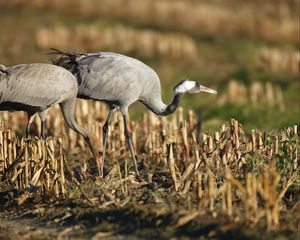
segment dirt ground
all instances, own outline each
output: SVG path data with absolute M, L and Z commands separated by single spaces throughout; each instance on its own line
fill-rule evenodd
M 154 165 L 140 164 L 139 167 L 144 183 L 137 180 L 132 170 L 124 171 L 126 160 L 116 161 L 107 161 L 104 171 L 104 178 L 99 178 L 92 158 L 87 163 L 88 167 L 86 172 L 82 172 L 83 166 L 82 157 L 77 156 L 70 160 L 70 171 L 66 171 L 68 194 L 64 197 L 42 196 L 36 187 L 20 191 L 2 182 L 0 186 L 0 240 L 33 239 L 119 239 L 232 239 L 240 240 L 265 239 L 291 240 L 300 239 L 300 191 L 295 188 L 286 193 L 284 200 L 286 208 L 280 212 L 280 223 L 277 229 L 273 231 L 267 231 L 266 218 L 262 217 L 255 223 L 246 222 L 242 211 L 235 211 L 239 213 L 229 217 L 220 211 L 220 201 L 216 201 L 215 207 L 216 211 L 211 212 L 205 205 L 199 207 L 193 187 L 185 193 L 174 191 L 173 183 L 169 172 L 166 168 L 160 167 L 153 168 Z M 74 180 L 69 177 L 73 174 L 80 184 L 81 191 Z M 234 201 L 234 207 L 239 207 L 239 200 Z
M 111 210 L 101 210 L 89 207 L 77 205 L 71 202 L 65 202 L 58 204 L 43 204 L 36 208 L 22 211 L 1 213 L 0 239 L 6 240 L 13 239 L 123 239 L 127 238 L 132 239 L 234 239 L 299 239 L 299 233 L 293 233 L 287 228 L 277 232 L 264 232 L 261 228 L 250 229 L 246 224 L 240 223 L 231 223 L 223 219 L 212 219 L 208 216 L 203 216 L 180 227 L 176 227 L 176 214 L 167 213 L 159 216 L 151 211 L 144 211 L 141 206 L 140 209 L 127 208 Z
M 48 199 L 41 199 L 28 192 L 12 190 L 1 192 L 0 233 L 0 240 L 19 239 L 121 239 L 127 238 L 132 239 L 299 239 L 299 220 L 300 206 L 293 206 L 293 214 L 289 211 L 283 212 L 281 219 L 282 223 L 277 231 L 266 231 L 266 221 L 261 221 L 253 227 L 237 216 L 231 220 L 227 216 L 217 215 L 201 210 L 196 210 L 187 206 L 188 198 L 184 198 L 170 191 L 168 185 L 161 184 L 155 190 L 146 186 L 136 187 L 129 201 L 119 202 L 107 201 L 97 206 L 90 206 L 86 200 L 79 192 L 76 186 L 70 186 L 71 193 L 65 200 L 55 201 Z M 87 190 L 87 194 L 97 196 L 98 192 L 92 180 L 82 184 L 82 188 Z M 298 224 L 298 231 L 293 227 Z

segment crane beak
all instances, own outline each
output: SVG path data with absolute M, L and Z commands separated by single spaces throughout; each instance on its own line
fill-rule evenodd
M 202 92 L 212 93 L 213 94 L 217 94 L 217 91 L 214 90 L 209 88 L 202 85 L 199 86 L 199 91 Z

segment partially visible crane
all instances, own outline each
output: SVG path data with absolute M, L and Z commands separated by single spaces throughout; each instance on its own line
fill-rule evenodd
M 33 63 L 31 64 L 22 64 L 7 68 L 3 65 L 0 65 L 0 111 L 25 111 L 28 115 L 28 121 L 26 129 L 26 137 L 28 137 L 29 128 L 35 114 L 38 113 L 42 121 L 42 138 L 45 139 L 45 130 L 46 112 L 51 106 L 57 103 L 59 104 L 66 122 L 68 126 L 76 132 L 82 135 L 89 146 L 99 168 L 102 163 L 102 156 L 100 147 L 93 144 L 95 137 L 88 131 L 78 126 L 74 118 L 74 114 L 76 99 L 78 88 L 77 82 L 74 76 L 68 71 L 61 67 L 50 64 Z
M 206 92 L 216 94 L 216 91 L 201 85 L 197 82 L 192 80 L 183 80 L 176 85 L 173 90 L 173 99 L 171 103 L 167 105 L 162 102 L 161 95 L 161 86 L 159 78 L 154 70 L 140 61 L 136 59 L 120 54 L 110 52 L 80 53 L 51 49 L 50 54 L 57 54 L 62 55 L 53 62 L 56 65 L 66 68 L 76 76 L 78 83 L 78 98 L 91 99 L 107 102 L 110 111 L 103 127 L 103 162 L 105 157 L 106 141 L 109 123 L 113 113 L 118 106 L 124 118 L 124 132 L 133 161 L 136 175 L 139 176 L 137 164 L 130 133 L 129 134 L 127 115 L 129 106 L 136 101 L 140 101 L 156 114 L 165 116 L 171 114 L 177 109 L 181 98 L 185 93 L 192 94 L 202 92 Z
M 48 109 L 44 109 L 46 110 L 38 111 L 38 114 L 41 120 L 41 136 L 44 141 L 46 138 L 45 131 L 46 117 L 46 113 Z M 30 127 L 36 113 L 36 111 L 28 109 L 27 114 L 28 119 L 25 132 L 25 137 L 28 138 L 29 136 Z M 1 64 L 0 65 L 0 72 L 7 74 L 7 76 L 9 76 L 11 75 L 8 70 L 8 68 Z M 0 110 L 5 110 L 14 111 L 10 105 L 10 107 L 6 106 L 5 105 L 3 102 L 1 106 L 0 104 Z M 17 105 L 15 104 L 14 104 L 15 106 Z M 9 108 L 11 109 L 8 109 Z

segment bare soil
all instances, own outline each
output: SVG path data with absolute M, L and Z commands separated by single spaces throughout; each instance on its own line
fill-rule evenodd
M 278 231 L 266 231 L 265 221 L 261 220 L 254 226 L 249 225 L 238 217 L 229 219 L 228 217 L 190 208 L 187 204 L 189 197 L 179 196 L 170 190 L 168 184 L 161 184 L 155 189 L 144 187 L 136 188 L 129 202 L 123 206 L 117 206 L 113 204 L 90 206 L 84 198 L 79 193 L 75 185 L 70 185 L 70 194 L 66 199 L 62 200 L 41 199 L 25 191 L 10 190 L 1 192 L 0 232 L 0 240 L 19 239 L 124 239 L 211 239 L 300 239 L 299 228 L 300 204 L 291 204 L 291 209 L 282 213 L 281 224 Z M 93 193 L 97 196 L 97 190 L 94 185 L 95 179 L 91 179 L 82 184 L 84 189 L 89 189 L 87 193 L 90 197 Z M 294 228 L 298 225 L 298 230 Z

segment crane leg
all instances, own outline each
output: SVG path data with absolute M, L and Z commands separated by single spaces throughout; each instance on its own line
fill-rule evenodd
M 25 138 L 28 138 L 29 136 L 30 127 L 32 122 L 33 122 L 35 113 L 33 112 L 27 112 L 27 119 L 28 117 L 27 122 L 27 124 L 25 132 Z
M 106 120 L 104 125 L 103 126 L 103 146 L 102 161 L 103 163 L 101 167 L 102 168 L 101 170 L 103 174 L 103 172 L 104 163 L 106 150 L 107 140 L 107 134 L 109 130 L 109 124 L 114 111 L 116 110 L 115 106 L 111 106 L 109 112 L 109 113 Z
M 127 117 L 126 111 L 125 111 L 121 109 L 122 115 L 123 115 L 124 123 L 124 127 L 125 129 L 124 134 L 126 138 L 129 149 L 130 152 L 133 160 L 136 175 L 139 181 L 140 180 L 141 180 L 137 165 L 136 157 L 135 157 L 133 145 L 131 135 L 129 132 L 128 128 Z
M 46 116 L 47 110 L 43 110 L 45 111 L 42 111 L 38 113 L 40 117 L 41 121 L 41 136 L 43 140 L 46 140 L 45 130 L 46 126 Z
M 96 144 L 92 143 L 98 139 L 91 133 L 91 132 L 80 127 L 76 122 L 74 118 L 74 114 L 76 101 L 75 94 L 74 98 L 72 98 L 68 99 L 63 102 L 60 103 L 60 108 L 61 106 L 62 113 L 66 122 L 70 128 L 79 134 L 83 136 L 91 151 L 95 159 L 95 160 L 99 173 L 100 176 L 103 176 L 103 173 L 101 173 L 102 155 L 102 149 L 100 149 Z

